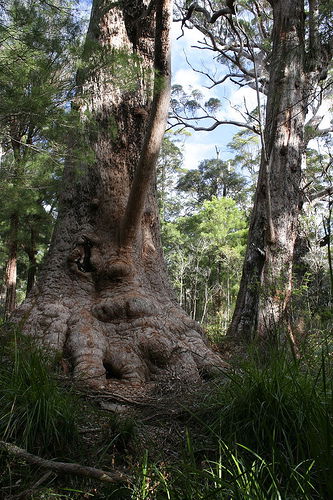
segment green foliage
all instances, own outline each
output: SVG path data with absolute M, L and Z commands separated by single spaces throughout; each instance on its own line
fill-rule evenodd
M 234 135 L 231 142 L 227 145 L 229 149 L 234 155 L 231 160 L 231 164 L 234 169 L 245 170 L 251 175 L 251 184 L 255 186 L 257 173 L 259 171 L 260 161 L 260 143 L 259 136 L 248 130 L 242 130 Z
M 78 441 L 77 422 L 77 406 L 74 395 L 62 388 L 55 379 L 53 362 L 31 339 L 23 336 L 16 332 L 2 334 L 0 381 L 0 437 L 6 441 L 13 441 L 18 445 L 34 453 L 41 453 L 50 455 L 66 453 Z
M 221 108 L 221 102 L 219 99 L 215 98 L 211 98 L 205 103 L 205 107 L 209 112 L 214 114 L 215 113 Z
M 215 97 L 210 98 L 207 102 L 204 102 L 202 93 L 197 89 L 190 88 L 190 92 L 185 92 L 181 85 L 177 84 L 172 86 L 171 106 L 173 114 L 188 117 L 196 116 L 197 112 L 203 112 L 208 118 L 209 114 L 213 115 L 221 108 L 221 101 Z
M 219 159 L 211 159 L 209 160 L 204 160 L 199 164 L 198 169 L 190 170 L 180 177 L 178 182 L 177 189 L 186 193 L 190 194 L 190 201 L 192 209 L 200 205 L 206 200 L 210 200 L 214 197 L 227 197 L 232 198 L 239 203 L 245 201 L 247 196 L 246 179 L 241 175 L 236 172 L 229 161 L 223 161 Z
M 217 336 L 221 337 L 232 308 L 238 288 L 243 255 L 245 248 L 247 229 L 247 221 L 244 213 L 237 207 L 236 202 L 229 198 L 214 198 L 210 201 L 205 201 L 201 210 L 193 215 L 179 218 L 163 225 L 162 232 L 165 255 L 173 284 L 179 295 L 180 302 L 194 319 L 203 321 L 209 328 L 217 332 Z
M 176 187 L 179 175 L 183 170 L 183 158 L 182 145 L 180 142 L 182 135 L 178 134 L 166 134 L 163 141 L 157 165 L 157 174 L 158 198 L 160 214 L 162 222 L 172 219 L 179 214 L 182 206 L 182 200 L 177 196 Z
M 143 75 L 143 70 L 139 56 L 124 49 L 111 49 L 106 46 L 102 46 L 98 41 L 91 38 L 87 38 L 85 44 L 82 58 L 78 66 L 78 74 L 77 78 L 79 85 L 90 79 L 98 72 L 100 78 L 102 74 L 102 79 L 101 84 L 103 83 L 111 87 L 123 89 L 124 92 L 130 92 L 136 90 L 138 83 L 138 79 L 144 76 L 149 81 L 152 75 L 147 74 Z
M 0 33 L 5 41 L 0 52 L 0 96 L 1 104 L 0 120 L 9 123 L 9 133 L 12 139 L 19 140 L 27 133 L 30 140 L 36 129 L 41 127 L 45 121 L 58 114 L 59 108 L 67 98 L 74 85 L 72 62 L 80 27 L 71 14 L 70 3 L 56 1 L 53 5 L 29 0 L 9 1 L 5 9 L 0 9 L 1 18 Z
M 302 467 L 296 466 L 290 468 L 286 486 L 281 483 L 281 479 L 275 469 L 275 463 L 267 461 L 256 453 L 243 446 L 239 445 L 234 449 L 220 441 L 220 452 L 217 460 L 207 460 L 202 463 L 202 467 L 198 467 L 189 457 L 177 466 L 166 467 L 151 464 L 145 459 L 143 467 L 138 479 L 138 484 L 129 498 L 137 500 L 152 499 L 161 500 L 166 498 L 170 500 L 194 500 L 205 499 L 224 500 L 228 499 L 243 500 L 279 500 L 283 498 L 290 498 L 302 500 L 312 500 L 318 497 L 311 483 L 311 477 L 312 461 Z
M 327 498 L 333 493 L 329 474 L 333 469 L 332 447 L 333 443 L 333 427 L 332 364 L 329 355 L 323 354 L 316 370 L 310 369 L 287 357 L 285 353 L 269 352 L 264 363 L 255 357 L 244 363 L 241 370 L 229 376 L 229 380 L 208 396 L 201 411 L 194 416 L 205 431 L 215 439 L 234 444 L 240 443 L 246 449 L 252 450 L 249 456 L 245 455 L 247 465 L 253 461 L 253 454 L 258 454 L 267 462 L 274 466 L 274 476 L 279 479 L 279 488 L 285 491 L 297 491 L 297 477 L 309 476 L 307 498 L 312 498 L 310 492 L 312 483 L 322 498 Z M 290 477 L 290 470 L 298 471 Z
M 54 222 L 58 196 L 58 187 L 68 146 L 67 136 L 69 126 L 76 129 L 76 136 L 81 136 L 78 148 L 71 143 L 72 161 L 84 165 L 88 156 L 87 140 L 82 140 L 87 128 L 80 134 L 79 120 L 75 111 L 68 111 L 68 104 L 75 87 L 75 67 L 80 49 L 80 25 L 74 18 L 72 3 L 66 0 L 57 0 L 51 4 L 34 0 L 12 0 L 0 5 L 0 93 L 0 140 L 1 146 L 0 193 L 3 201 L 0 211 L 1 246 L 5 249 L 15 238 L 18 251 L 18 285 L 19 299 L 23 299 L 28 269 L 36 269 L 49 242 Z M 9 221 L 14 217 L 18 222 L 17 231 L 12 231 Z M 5 251 L 1 256 L 0 266 L 5 267 L 6 255 Z

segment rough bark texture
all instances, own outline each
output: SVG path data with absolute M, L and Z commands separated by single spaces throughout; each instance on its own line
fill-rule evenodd
M 273 42 L 264 139 L 265 145 L 263 149 L 253 212 L 250 225 L 249 238 L 240 288 L 235 311 L 229 332 L 233 336 L 250 340 L 255 332 L 261 337 L 276 336 L 277 332 L 283 330 L 292 284 L 292 265 L 298 215 L 301 207 L 300 181 L 301 177 L 301 161 L 304 148 L 303 136 L 306 110 L 308 101 L 309 77 L 305 72 L 304 4 L 303 0 L 272 0 L 274 24 L 272 36 Z
M 34 284 L 36 275 L 37 267 L 36 255 L 37 255 L 36 245 L 35 230 L 33 224 L 30 228 L 30 238 L 27 244 L 24 245 L 24 250 L 28 257 L 29 263 L 27 272 L 27 276 L 26 295 L 30 292 Z
M 124 216 L 136 168 L 138 164 L 151 109 L 155 33 L 154 14 L 144 15 L 146 8 L 142 1 L 111 5 L 102 0 L 94 1 L 88 37 L 117 57 L 117 49 L 127 54 L 129 64 L 134 64 L 139 57 L 138 75 L 130 89 L 116 85 L 116 74 L 107 74 L 106 70 L 95 70 L 88 80 L 82 82 L 85 97 L 84 106 L 89 110 L 96 125 L 92 142 L 96 157 L 95 162 L 78 174 L 70 164 L 66 168 L 59 216 L 47 261 L 36 285 L 18 313 L 25 331 L 37 336 L 45 344 L 62 353 L 71 360 L 74 376 L 79 381 L 99 388 L 126 383 L 144 384 L 150 381 L 177 379 L 194 382 L 215 367 L 225 366 L 219 356 L 212 351 L 204 341 L 199 327 L 177 305 L 172 296 L 165 270 L 160 244 L 159 226 L 154 178 L 150 178 L 139 227 L 125 245 L 121 245 Z M 160 9 L 165 3 L 158 1 L 155 8 Z
M 18 234 L 18 214 L 13 213 L 10 218 L 10 222 L 8 244 L 8 258 L 6 263 L 5 274 L 5 291 L 6 289 L 5 297 L 4 318 L 8 319 L 10 315 L 14 310 L 16 306 L 16 293 L 17 271 L 17 252 L 18 240 L 17 242 Z

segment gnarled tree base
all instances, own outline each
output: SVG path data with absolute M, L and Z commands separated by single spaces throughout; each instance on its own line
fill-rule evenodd
M 72 371 L 76 382 L 98 389 L 112 388 L 112 386 L 154 383 L 178 380 L 183 383 L 194 383 L 227 367 L 226 363 L 206 344 L 198 324 L 189 318 L 176 304 L 151 295 L 128 281 L 113 286 L 112 290 L 105 289 L 91 298 L 86 296 L 84 300 L 76 301 L 74 296 L 50 300 L 46 297 L 39 302 L 38 298 L 33 306 L 29 300 L 20 310 L 20 318 L 29 313 L 22 330 L 42 340 L 42 344 L 63 355 L 72 364 L 67 368 Z

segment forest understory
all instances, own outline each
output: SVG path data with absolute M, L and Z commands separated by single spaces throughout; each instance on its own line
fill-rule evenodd
M 231 499 L 330 499 L 332 495 L 331 475 L 333 464 L 332 450 L 333 428 L 333 347 L 330 336 L 313 337 L 311 343 L 304 345 L 300 361 L 294 358 L 290 350 L 276 348 L 264 351 L 256 346 L 235 345 L 229 341 L 220 344 L 221 353 L 230 362 L 230 369 L 214 379 L 188 387 L 177 383 L 156 387 L 149 395 L 138 386 L 126 387 L 120 381 L 118 389 L 95 392 L 75 387 L 57 359 L 41 359 L 39 349 L 31 340 L 3 327 L 2 338 L 0 381 L 1 385 L 0 404 L 1 459 L 0 496 L 3 500 L 25 499 L 109 499 Z

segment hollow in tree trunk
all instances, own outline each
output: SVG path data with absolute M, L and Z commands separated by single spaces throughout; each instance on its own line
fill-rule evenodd
M 88 37 L 87 52 L 102 46 L 102 53 L 106 52 L 111 70 L 94 68 L 82 82 L 81 111 L 89 111 L 83 115 L 94 124 L 91 135 L 96 160 L 79 173 L 68 163 L 65 170 L 58 220 L 46 263 L 30 295 L 18 312 L 24 330 L 40 338 L 42 342 L 70 358 L 75 379 L 95 387 L 124 383 L 144 384 L 150 381 L 177 379 L 194 383 L 207 373 L 225 365 L 204 341 L 199 325 L 191 320 L 173 299 L 166 273 L 161 249 L 155 183 L 154 166 L 162 138 L 168 102 L 169 71 L 168 54 L 171 7 L 169 0 L 157 0 L 152 11 L 141 1 L 110 5 L 102 0 L 96 0 L 93 5 Z M 127 76 L 124 85 L 118 85 L 124 71 Z M 128 81 L 128 76 L 136 70 L 134 81 Z

